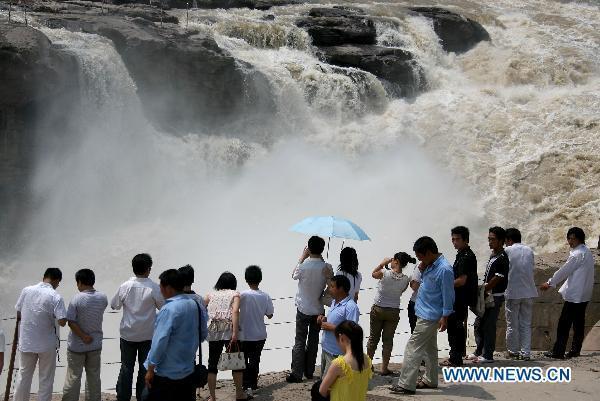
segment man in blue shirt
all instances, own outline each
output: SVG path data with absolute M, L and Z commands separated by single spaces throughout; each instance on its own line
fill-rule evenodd
M 168 269 L 159 276 L 161 293 L 167 301 L 157 316 L 151 347 L 145 365 L 147 371 L 145 379 L 148 392 L 147 401 L 192 401 L 196 399 L 195 388 L 192 378 L 195 366 L 195 354 L 199 344 L 199 318 L 198 309 L 195 302 L 183 293 L 184 283 L 182 276 L 174 269 Z
M 421 263 L 419 267 L 422 273 L 421 281 L 415 304 L 415 312 L 418 319 L 414 330 L 406 346 L 401 374 L 397 385 L 392 386 L 392 393 L 401 394 L 414 394 L 417 388 L 437 388 L 438 382 L 438 362 L 437 331 L 444 332 L 447 327 L 448 316 L 452 314 L 455 294 L 454 289 L 454 275 L 452 266 L 439 251 L 434 240 L 429 237 L 421 237 L 414 243 L 413 250 Z M 421 361 L 425 361 L 426 371 L 421 380 L 417 382 Z
M 321 360 L 321 377 L 324 377 L 333 360 L 343 353 L 339 347 L 334 333 L 336 326 L 346 320 L 350 320 L 358 323 L 360 313 L 357 305 L 349 294 L 351 286 L 348 278 L 344 276 L 339 275 L 333 277 L 330 281 L 329 291 L 334 300 L 333 301 L 326 318 L 322 315 L 317 318 L 317 323 L 320 325 L 323 332 L 321 342 L 322 347 Z

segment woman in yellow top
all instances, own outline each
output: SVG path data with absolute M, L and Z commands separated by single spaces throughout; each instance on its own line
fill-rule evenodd
M 320 396 L 327 397 L 328 394 L 331 401 L 365 401 L 369 382 L 372 376 L 371 364 L 371 360 L 363 351 L 363 339 L 364 337 L 362 328 L 355 322 L 346 320 L 338 325 L 335 330 L 335 335 L 339 346 L 343 354 L 336 358 L 327 372 L 320 386 L 319 390 Z

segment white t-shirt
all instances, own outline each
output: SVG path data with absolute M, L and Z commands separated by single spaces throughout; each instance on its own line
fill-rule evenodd
M 410 281 L 414 281 L 420 283 L 421 283 L 421 272 L 418 266 L 416 267 L 415 267 L 412 274 L 410 278 Z M 418 293 L 418 288 L 417 290 L 413 292 L 409 301 L 416 302 L 416 298 Z
M 409 277 L 401 273 L 394 272 L 394 271 L 385 269 L 383 272 L 383 276 L 378 283 L 378 290 L 374 302 L 375 305 L 388 308 L 400 308 L 400 297 L 407 288 L 409 284 Z
M 534 279 L 534 269 L 535 271 L 534 254 L 532 249 L 527 246 L 520 243 L 516 243 L 506 247 L 505 251 L 509 259 L 509 266 L 507 286 L 505 293 L 505 299 L 514 299 L 533 298 L 538 296 L 538 294 Z
M 58 348 L 58 344 L 59 338 L 56 323 L 57 320 L 66 319 L 67 313 L 62 296 L 57 293 L 51 284 L 43 282 L 36 285 L 27 287 L 23 289 L 15 307 L 16 310 L 21 313 L 20 336 L 18 348 L 21 352 L 40 353 L 50 352 Z
M 270 296 L 266 293 L 260 290 L 253 290 L 252 289 L 241 292 L 240 297 L 240 339 L 243 341 L 256 341 L 265 340 L 267 336 L 266 326 L 264 322 L 264 317 L 274 313 L 274 307 Z
M 320 299 L 323 292 L 326 287 L 327 280 L 333 276 L 333 270 L 331 266 L 320 258 L 307 258 L 304 262 L 298 265 L 294 270 L 292 274 L 292 278 L 299 281 L 298 288 L 295 301 L 297 309 L 302 313 L 306 315 L 312 316 L 324 314 L 324 307 Z
M 133 277 L 121 285 L 119 289 L 111 301 L 111 309 L 116 310 L 123 308 L 123 315 L 120 326 L 120 337 L 127 341 L 135 342 L 148 341 L 152 339 L 156 317 L 156 310 L 161 308 L 164 304 L 164 299 L 160 292 L 160 286 L 148 278 L 141 278 Z
M 352 276 L 352 275 L 346 272 L 338 270 L 335 275 L 342 275 L 348 278 L 350 282 L 350 288 L 349 295 L 354 301 L 355 297 L 355 294 L 359 292 L 360 290 L 361 285 L 362 281 L 362 276 L 360 272 L 359 273 L 358 271 L 356 276 Z

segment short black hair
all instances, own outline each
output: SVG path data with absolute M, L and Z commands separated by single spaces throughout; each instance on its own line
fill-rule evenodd
M 335 283 L 336 288 L 342 288 L 347 293 L 349 293 L 351 288 L 351 284 L 349 279 L 346 276 L 342 275 L 336 275 L 330 280 Z
M 506 237 L 506 239 L 510 240 L 515 243 L 520 243 L 522 240 L 521 232 L 516 228 L 508 228 L 505 233 Z
M 139 275 L 145 274 L 149 271 L 152 266 L 153 262 L 151 256 L 146 253 L 136 254 L 132 260 L 132 266 L 134 274 Z
M 76 282 L 88 286 L 93 286 L 95 283 L 95 276 L 94 272 L 90 269 L 84 268 L 76 272 L 75 277 Z
M 215 290 L 222 290 L 226 289 L 231 290 L 236 290 L 237 286 L 237 280 L 235 276 L 235 275 L 230 272 L 226 271 L 226 272 L 222 273 L 214 287 Z
M 257 285 L 262 281 L 262 271 L 260 267 L 255 265 L 251 265 L 246 268 L 245 273 L 245 279 L 248 284 Z
M 414 252 L 419 254 L 424 255 L 429 251 L 435 254 L 439 252 L 437 245 L 432 238 L 427 236 L 423 236 L 416 240 L 413 247 Z
M 184 284 L 184 286 L 191 286 L 194 282 L 194 270 L 192 266 L 188 264 L 178 269 L 179 274 L 180 274 Z
M 462 239 L 463 241 L 468 242 L 469 242 L 470 233 L 468 228 L 464 226 L 457 226 L 451 229 L 451 235 L 459 235 Z
M 576 237 L 581 243 L 585 243 L 585 235 L 584 230 L 578 227 L 572 227 L 568 230 L 567 235 L 567 239 L 572 235 Z
M 506 238 L 506 232 L 503 228 L 498 226 L 494 226 L 494 227 L 489 228 L 489 233 L 490 233 L 494 234 L 497 240 L 504 242 Z
M 324 251 L 325 245 L 325 240 L 322 238 L 318 236 L 313 236 L 309 238 L 308 243 L 308 248 L 311 254 L 320 254 Z
M 52 268 L 47 268 L 44 274 L 43 278 L 45 279 L 50 278 L 48 279 L 62 281 L 62 273 L 60 269 L 51 267 Z
M 182 277 L 176 269 L 168 269 L 161 273 L 159 277 L 160 285 L 164 287 L 170 286 L 175 290 L 179 292 L 183 291 L 184 285 Z

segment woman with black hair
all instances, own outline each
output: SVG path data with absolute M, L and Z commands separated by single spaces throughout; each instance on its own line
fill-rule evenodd
M 316 385 L 313 389 L 313 400 L 326 399 L 333 401 L 365 401 L 369 382 L 372 376 L 371 366 L 372 364 L 371 360 L 367 355 L 363 353 L 363 330 L 358 324 L 352 321 L 347 320 L 336 326 L 335 335 L 338 344 L 343 353 L 333 361 L 324 378 L 318 387 L 318 395 Z
M 236 290 L 237 286 L 237 279 L 232 273 L 228 272 L 222 273 L 214 287 L 214 291 L 206 295 L 205 300 L 210 320 L 207 339 L 209 343 L 208 374 L 208 384 L 210 395 L 210 401 L 216 401 L 215 393 L 218 369 L 217 367 L 223 348 L 229 349 L 238 347 L 240 297 L 240 293 Z M 244 400 L 248 399 L 242 387 L 243 370 L 232 371 L 236 392 L 236 400 Z
M 336 275 L 341 275 L 345 276 L 349 279 L 351 286 L 349 294 L 352 299 L 357 303 L 362 280 L 362 276 L 358 269 L 359 264 L 356 251 L 353 247 L 344 247 L 340 253 L 340 264 L 336 273 Z
M 367 346 L 367 352 L 370 358 L 373 358 L 380 339 L 381 338 L 383 343 L 381 375 L 386 376 L 394 373 L 388 369 L 393 347 L 393 340 L 400 318 L 400 300 L 401 296 L 407 288 L 410 280 L 408 276 L 402 273 L 402 269 L 409 263 L 416 263 L 416 260 L 405 252 L 398 252 L 391 258 L 384 259 L 372 272 L 372 277 L 379 280 L 378 289 L 370 314 L 370 334 Z M 392 268 L 387 268 L 389 264 Z

